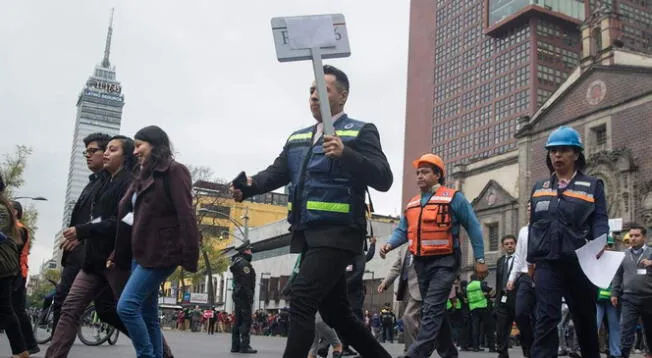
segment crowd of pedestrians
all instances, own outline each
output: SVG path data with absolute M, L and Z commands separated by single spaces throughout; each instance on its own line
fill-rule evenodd
M 45 354 L 48 358 L 67 356 L 76 338 L 79 319 L 88 305 L 94 301 L 98 317 L 129 336 L 138 357 L 148 358 L 173 357 L 161 334 L 158 299 L 160 285 L 179 266 L 190 272 L 196 272 L 199 249 L 199 236 L 191 194 L 191 178 L 187 168 L 173 159 L 173 152 L 167 134 L 157 126 L 148 126 L 138 131 L 133 138 L 121 135 L 111 137 L 101 133 L 94 133 L 84 138 L 86 163 L 92 174 L 74 207 L 68 228 L 63 231 L 63 272 L 53 296 L 52 309 L 54 322 L 52 340 Z M 5 184 L 0 180 L 0 307 L 0 328 L 4 328 L 8 335 L 14 356 L 23 358 L 39 351 L 32 330 L 31 323 L 25 312 L 25 287 L 29 246 L 29 231 L 21 224 L 22 208 L 18 203 L 11 204 L 3 195 Z

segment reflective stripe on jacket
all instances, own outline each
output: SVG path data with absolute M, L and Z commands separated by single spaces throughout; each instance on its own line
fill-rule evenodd
M 456 191 L 441 185 L 425 204 L 421 206 L 421 195 L 414 196 L 407 205 L 404 214 L 408 224 L 407 236 L 411 253 L 416 256 L 424 256 L 447 255 L 453 253 L 454 249 L 454 238 L 452 232 L 452 216 L 450 204 Z
M 365 186 L 357 182 L 351 173 L 343 169 L 337 161 L 326 157 L 323 148 L 323 137 L 313 143 L 313 137 L 314 125 L 295 132 L 288 138 L 287 144 L 288 165 L 292 182 L 288 187 L 288 220 L 295 230 L 305 229 L 309 225 L 331 224 L 351 226 L 362 230 L 366 229 L 365 210 Z M 336 134 L 342 141 L 346 147 L 356 140 L 361 129 L 366 123 L 352 119 L 345 115 L 334 123 Z
M 538 182 L 534 185 L 530 200 L 531 204 L 531 219 L 529 228 L 528 249 L 527 261 L 531 263 L 546 260 L 557 260 L 575 257 L 575 250 L 581 247 L 589 240 L 594 239 L 596 235 L 606 234 L 608 227 L 606 213 L 602 213 L 604 217 L 604 223 L 594 219 L 596 213 L 596 197 L 598 184 L 602 185 L 597 178 L 584 175 L 578 172 L 565 189 L 557 189 L 557 180 L 555 176 Z

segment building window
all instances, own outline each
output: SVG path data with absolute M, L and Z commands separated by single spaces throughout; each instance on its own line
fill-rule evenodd
M 590 129 L 590 152 L 594 153 L 608 149 L 608 141 L 607 124 L 600 124 Z
M 499 227 L 498 223 L 489 223 L 491 224 L 486 224 L 487 235 L 489 243 L 489 250 L 487 251 L 498 251 L 499 247 Z

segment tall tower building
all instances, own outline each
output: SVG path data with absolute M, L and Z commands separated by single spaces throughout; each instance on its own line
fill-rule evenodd
M 116 79 L 115 67 L 109 61 L 112 35 L 113 13 L 112 13 L 105 44 L 104 56 L 101 63 L 96 66 L 94 72 L 88 79 L 79 96 L 76 104 L 77 108 L 70 160 L 65 200 L 63 220 L 63 229 L 68 226 L 75 203 L 89 179 L 90 172 L 87 167 L 84 154 L 85 148 L 83 140 L 89 134 L 99 132 L 114 135 L 119 134 L 124 100 L 121 85 Z M 54 256 L 57 261 L 61 256 L 59 245 L 62 239 L 61 232 L 55 238 Z
M 621 28 L 620 39 L 624 47 L 647 52 L 652 50 L 652 5 L 649 1 L 627 0 L 445 0 L 430 1 L 413 0 L 411 4 L 405 144 L 403 197 L 406 201 L 414 192 L 412 160 L 425 152 L 433 152 L 445 159 L 449 173 L 455 165 L 490 157 L 516 149 L 515 133 L 517 128 L 516 118 L 534 113 L 580 63 L 581 43 L 580 25 L 598 9 L 606 7 L 618 14 Z

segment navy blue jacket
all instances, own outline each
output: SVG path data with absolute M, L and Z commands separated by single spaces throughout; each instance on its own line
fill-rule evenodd
M 311 246 L 329 246 L 361 253 L 366 227 L 364 194 L 367 185 L 379 191 L 387 191 L 391 186 L 393 178 L 387 159 L 382 151 L 378 132 L 374 124 L 359 122 L 344 115 L 333 123 L 337 133 L 344 143 L 343 155 L 337 159 L 326 158 L 322 148 L 322 137 L 313 144 L 315 125 L 299 130 L 290 136 L 281 153 L 270 167 L 254 176 L 250 195 L 261 194 L 289 184 L 289 194 L 290 212 L 288 217 L 294 231 L 299 233 L 294 237 L 301 237 L 309 242 Z M 292 244 L 295 253 L 297 246 Z
M 531 263 L 572 259 L 576 257 L 575 250 L 583 246 L 586 242 L 607 234 L 609 230 L 607 208 L 603 182 L 596 178 L 578 172 L 565 189 L 558 189 L 558 178 L 554 175 L 547 179 L 539 181 L 534 185 L 531 195 L 531 212 L 529 230 L 527 261 Z

